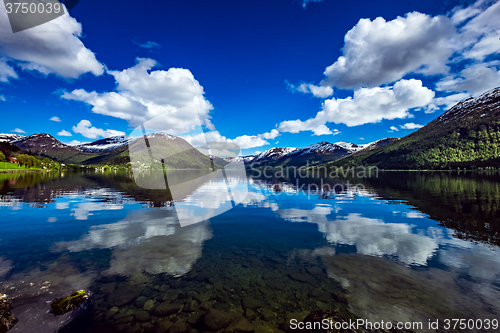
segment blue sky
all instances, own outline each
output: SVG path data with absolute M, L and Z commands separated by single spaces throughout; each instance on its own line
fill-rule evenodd
M 28 134 L 47 132 L 63 142 L 87 142 L 113 135 L 130 134 L 135 127 L 162 114 L 169 115 L 155 122 L 155 130 L 163 130 L 184 137 L 196 145 L 201 137 L 193 131 L 194 117 L 200 116 L 208 141 L 233 141 L 241 146 L 243 154 L 249 154 L 277 146 L 304 146 L 320 141 L 366 143 L 386 137 L 401 137 L 434 119 L 456 102 L 500 85 L 500 22 L 500 3 L 493 1 L 359 1 L 343 2 L 328 0 L 303 2 L 295 0 L 251 1 L 169 1 L 123 2 L 82 0 L 69 14 L 37 27 L 13 34 L 4 7 L 0 5 L 0 132 Z M 182 107 L 194 104 L 196 113 Z

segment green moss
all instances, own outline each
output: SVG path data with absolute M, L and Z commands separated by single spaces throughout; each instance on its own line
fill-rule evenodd
M 81 290 L 75 292 L 68 296 L 56 299 L 51 302 L 52 313 L 56 315 L 61 315 L 66 313 L 74 309 L 83 303 L 89 294 L 85 290 Z

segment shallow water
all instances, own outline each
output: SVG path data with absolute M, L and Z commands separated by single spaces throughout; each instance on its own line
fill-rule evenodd
M 35 327 L 42 333 L 40 322 L 48 318 L 45 302 L 78 289 L 88 289 L 94 293 L 96 309 L 89 326 L 81 329 L 91 332 L 163 332 L 170 327 L 170 332 L 209 331 L 201 315 L 213 307 L 233 317 L 243 315 L 257 332 L 270 332 L 289 329 L 290 318 L 303 319 L 310 311 L 323 310 L 339 311 L 345 318 L 362 318 L 374 322 L 422 322 L 424 327 L 415 331 L 430 331 L 427 323 L 438 320 L 442 326 L 446 319 L 499 319 L 500 255 L 500 178 L 496 174 L 382 173 L 370 179 L 248 179 L 228 179 L 233 185 L 231 195 L 220 194 L 223 181 L 212 179 L 188 188 L 173 201 L 171 191 L 142 189 L 135 185 L 132 175 L 124 173 L 91 173 L 0 175 L 0 277 L 2 284 L 0 291 L 12 299 L 13 314 L 21 319 L 12 331 L 29 332 Z M 213 217 L 202 222 L 188 223 L 192 215 Z M 230 200 L 239 196 L 244 200 L 233 208 Z

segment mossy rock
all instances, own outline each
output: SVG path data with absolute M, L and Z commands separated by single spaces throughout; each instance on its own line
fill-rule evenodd
M 50 305 L 52 309 L 52 313 L 56 315 L 62 315 L 73 310 L 82 304 L 89 296 L 88 292 L 84 290 L 79 290 L 66 297 L 58 298 L 52 301 Z
M 4 333 L 8 331 L 18 322 L 17 318 L 12 316 L 10 311 L 12 307 L 9 302 L 2 297 L 5 295 L 0 295 L 0 333 Z

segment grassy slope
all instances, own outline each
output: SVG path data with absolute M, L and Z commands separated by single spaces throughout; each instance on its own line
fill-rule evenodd
M 15 163 L 4 162 L 0 162 L 0 169 L 3 170 L 10 170 L 23 169 L 27 169 Z
M 484 105 L 469 101 L 462 104 L 458 104 L 441 116 L 417 131 L 397 141 L 378 149 L 362 154 L 352 156 L 329 164 L 338 166 L 357 165 L 375 165 L 383 169 L 447 169 L 481 167 L 500 167 L 500 106 L 500 94 Z

